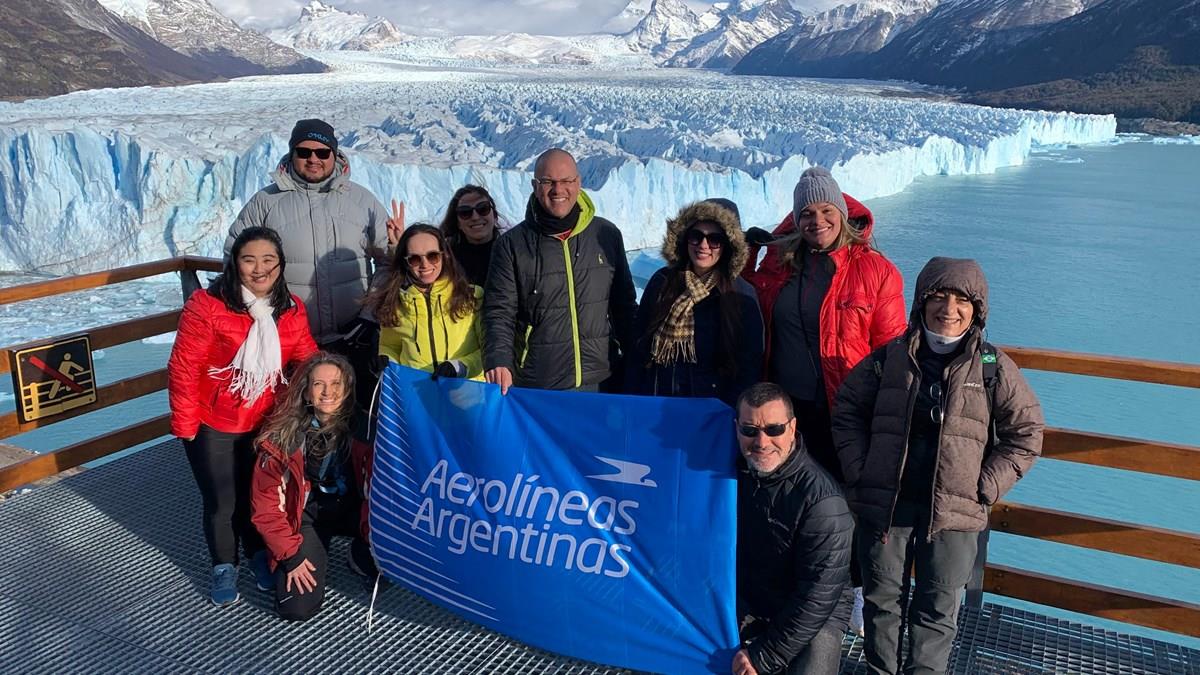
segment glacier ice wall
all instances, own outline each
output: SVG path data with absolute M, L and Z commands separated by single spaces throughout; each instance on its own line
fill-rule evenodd
M 898 192 L 922 175 L 987 173 L 1022 163 L 1038 146 L 1100 142 L 1115 138 L 1113 117 L 1003 110 L 872 95 L 865 86 L 725 77 L 709 73 L 620 73 L 521 71 L 515 74 L 433 76 L 365 68 L 342 75 L 337 87 L 328 75 L 261 78 L 189 87 L 89 92 L 20 104 L 0 104 L 0 271 L 83 272 L 182 254 L 219 255 L 225 229 L 286 152 L 286 132 L 293 117 L 320 115 L 335 121 L 352 166 L 352 176 L 386 203 L 393 197 L 407 202 L 410 222 L 439 220 L 450 194 L 467 181 L 487 185 L 510 222 L 520 221 L 528 197 L 531 159 L 543 149 L 560 144 L 578 155 L 583 181 L 604 215 L 623 228 L 628 249 L 659 245 L 664 221 L 684 203 L 716 195 L 738 202 L 745 225 L 771 226 L 790 208 L 792 185 L 810 164 L 829 165 L 845 191 L 864 200 Z M 318 84 L 327 87 L 324 112 L 286 106 Z

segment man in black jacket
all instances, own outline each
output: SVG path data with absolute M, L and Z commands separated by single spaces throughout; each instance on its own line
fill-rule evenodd
M 619 228 L 597 215 L 589 196 L 580 189 L 580 179 L 575 159 L 563 149 L 552 149 L 540 155 L 534 166 L 533 191 L 523 221 L 495 241 L 485 289 L 483 306 L 485 375 L 488 382 L 499 384 L 504 392 L 512 385 L 545 389 L 594 391 L 619 368 L 611 361 L 617 350 L 628 351 L 633 342 L 633 320 L 636 310 L 635 291 Z
M 758 383 L 742 393 L 737 406 L 738 437 L 741 454 L 738 489 L 737 602 L 743 645 L 731 662 L 734 675 L 778 673 L 814 675 L 835 674 L 839 671 L 841 645 L 853 601 L 847 584 L 854 524 L 848 507 L 835 481 L 808 455 L 798 434 L 790 398 L 784 390 L 773 383 Z

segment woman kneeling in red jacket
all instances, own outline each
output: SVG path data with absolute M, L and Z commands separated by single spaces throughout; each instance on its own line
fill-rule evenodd
M 275 401 L 275 388 L 284 383 L 285 373 L 316 351 L 303 303 L 289 292 L 282 273 L 286 265 L 279 236 L 271 229 L 254 227 L 243 230 L 235 241 L 222 273 L 205 291 L 194 292 L 184 304 L 168 366 L 168 386 L 172 434 L 182 439 L 187 457 L 202 497 L 204 531 L 213 567 L 210 600 L 220 607 L 238 601 L 237 572 L 239 539 L 245 555 L 252 558 L 259 587 L 265 590 L 273 577 L 268 572 L 262 541 L 250 523 L 249 484 L 255 457 L 253 439 Z
M 252 520 L 266 544 L 275 574 L 276 609 L 282 618 L 301 622 L 314 616 L 322 606 L 329 563 L 328 552 L 332 535 L 353 536 L 348 562 L 351 570 L 362 576 L 374 575 L 376 569 L 369 550 L 366 500 L 373 447 L 366 441 L 366 421 L 355 414 L 353 369 L 345 357 L 321 351 L 303 365 L 258 439 L 259 458 L 255 466 L 252 484 Z

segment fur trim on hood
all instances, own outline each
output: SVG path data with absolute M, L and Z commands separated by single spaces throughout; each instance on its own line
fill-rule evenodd
M 935 292 L 942 289 L 953 290 L 969 298 L 974 306 L 975 314 L 973 323 L 981 328 L 985 327 L 988 310 L 988 285 L 982 269 L 974 259 L 959 259 L 944 257 L 934 257 L 927 262 L 917 278 L 910 317 L 910 327 L 921 327 L 925 301 Z
M 749 255 L 748 247 L 737 216 L 729 209 L 711 201 L 701 201 L 684 206 L 676 217 L 667 221 L 666 233 L 661 250 L 661 254 L 668 266 L 673 266 L 682 260 L 686 260 L 686 249 L 680 249 L 681 238 L 686 231 L 697 222 L 706 221 L 714 222 L 721 227 L 729 242 L 729 251 L 722 251 L 722 257 L 729 256 L 729 268 L 731 277 L 736 278 L 744 267 Z

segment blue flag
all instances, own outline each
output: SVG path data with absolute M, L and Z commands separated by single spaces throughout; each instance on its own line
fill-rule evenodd
M 383 376 L 370 505 L 371 542 L 383 575 L 469 620 L 548 651 L 605 664 L 661 673 L 727 672 L 738 643 L 735 608 L 736 492 L 732 411 L 720 401 L 556 392 L 514 388 L 504 397 L 496 386 L 455 379 L 433 380 L 429 374 L 391 364 Z

